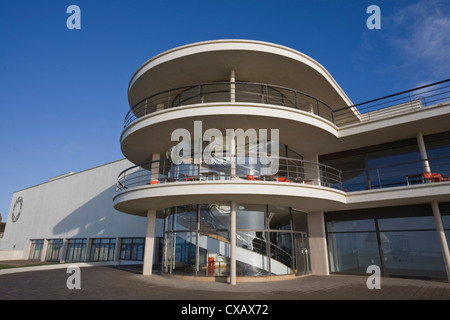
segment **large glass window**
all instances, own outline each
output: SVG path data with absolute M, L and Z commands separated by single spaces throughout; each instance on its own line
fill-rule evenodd
M 144 238 L 123 238 L 125 239 L 121 239 L 120 259 L 123 260 L 128 260 L 143 261 L 143 256 L 145 240 Z
M 51 239 L 53 240 L 48 240 L 48 244 L 46 256 L 46 261 L 57 262 L 59 262 L 61 257 L 61 251 L 63 247 L 63 239 Z
M 306 222 L 306 214 L 298 211 L 292 211 L 289 207 L 248 204 L 238 204 L 236 210 L 236 259 L 237 275 L 257 276 L 275 274 L 289 274 L 299 272 L 309 272 L 309 259 Z M 230 213 L 231 209 L 229 203 L 217 203 L 175 207 L 165 210 L 166 216 L 165 220 L 166 226 L 163 271 L 168 272 L 213 276 L 229 275 L 230 267 Z
M 93 239 L 92 242 L 90 253 L 90 261 L 113 261 L 114 259 L 114 255 L 115 249 L 116 239 L 112 238 L 105 238 L 103 239 Z
M 31 260 L 40 260 L 42 252 L 44 241 L 43 239 L 39 239 L 35 240 L 31 240 L 31 245 L 30 249 L 29 258 Z
M 346 190 L 350 191 L 381 188 L 390 187 L 407 184 L 406 176 L 414 174 L 421 174 L 423 170 L 418 146 L 416 139 L 409 139 L 360 149 L 350 150 L 334 154 L 322 155 L 319 160 L 322 163 L 333 167 L 342 171 L 342 178 L 343 186 Z
M 86 257 L 85 258 L 86 253 L 87 239 L 69 239 L 67 243 L 66 262 L 76 262 L 85 261 Z
M 445 267 L 435 223 L 430 204 L 421 205 L 346 211 L 341 212 L 327 213 L 326 218 L 327 235 L 331 272 L 365 274 L 368 266 L 374 264 L 379 266 L 384 276 L 395 276 L 438 279 L 446 277 Z M 450 220 L 445 212 L 449 207 L 447 203 L 442 203 L 440 207 L 446 235 L 450 235 Z

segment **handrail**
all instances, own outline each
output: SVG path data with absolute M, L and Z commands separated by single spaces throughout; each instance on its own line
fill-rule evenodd
M 209 102 L 231 102 L 232 91 L 234 94 L 234 102 L 256 102 L 266 104 L 275 104 L 311 112 L 333 122 L 333 111 L 331 107 L 321 100 L 309 94 L 293 89 L 281 86 L 254 82 L 241 82 L 220 81 L 215 82 L 201 83 L 173 88 L 165 91 L 159 92 L 141 100 L 132 107 L 127 113 L 124 120 L 124 128 L 128 127 L 132 122 L 141 117 L 160 110 L 186 105 L 198 103 L 205 103 L 204 99 L 207 98 Z M 189 92 L 192 90 L 197 93 L 190 96 L 185 99 L 181 99 L 183 93 Z M 217 91 L 213 90 L 204 90 L 218 87 L 222 90 Z
M 117 182 L 117 192 L 130 188 L 151 184 L 192 181 L 223 180 L 239 179 L 243 180 L 262 181 L 288 182 L 317 185 L 333 188 L 341 189 L 340 171 L 326 165 L 311 161 L 292 158 L 278 157 L 278 169 L 276 173 L 272 175 L 267 175 L 261 174 L 261 170 L 264 166 L 257 163 L 269 163 L 274 160 L 270 158 L 264 159 L 253 157 L 239 157 L 239 161 L 235 161 L 236 165 L 236 171 L 232 173 L 230 158 L 221 158 L 217 164 L 208 164 L 204 162 L 200 164 L 195 164 L 193 158 L 186 159 L 188 163 L 184 163 L 177 165 L 166 159 L 162 160 L 151 161 L 136 165 L 124 170 L 118 175 Z
M 432 158 L 399 162 L 386 165 L 341 171 L 327 165 L 306 160 L 280 157 L 278 174 L 271 176 L 261 176 L 257 173 L 252 177 L 257 181 L 286 182 L 316 185 L 339 189 L 348 192 L 411 185 L 432 182 L 423 175 L 424 171 L 423 164 L 428 162 L 432 172 L 441 174 L 444 179 L 432 181 L 450 181 L 444 178 L 450 176 L 450 156 L 441 156 Z M 152 179 L 157 184 L 161 183 L 218 180 L 232 180 L 230 165 L 222 165 L 218 168 L 209 167 L 203 163 L 199 164 L 188 163 L 177 167 L 168 160 L 158 160 L 136 165 L 124 170 L 118 175 L 116 192 L 131 188 L 150 184 Z M 249 167 L 241 166 L 234 178 L 244 180 L 251 179 L 241 170 L 249 170 Z M 157 168 L 158 172 L 151 172 Z
M 157 111 L 186 105 L 216 102 L 253 102 L 285 106 L 315 114 L 339 126 L 344 126 L 350 124 L 384 118 L 402 113 L 411 112 L 441 101 L 448 101 L 450 97 L 450 79 L 440 81 L 418 87 L 335 110 L 325 102 L 307 93 L 298 90 L 276 85 L 253 82 L 241 82 L 219 81 L 182 86 L 159 92 L 141 100 L 132 107 L 127 113 L 124 120 L 124 129 L 132 123 L 139 118 Z
M 450 79 L 440 81 L 382 97 L 353 105 L 349 107 L 341 108 L 334 111 L 334 115 L 337 125 L 343 126 L 355 123 L 354 114 L 349 114 L 349 109 L 356 110 L 359 114 L 359 122 L 371 121 L 375 119 L 383 119 L 388 117 L 420 110 L 425 107 L 435 104 L 439 102 L 444 102 L 450 100 Z
M 428 163 L 432 173 L 439 173 L 443 176 L 450 176 L 450 155 L 442 156 L 424 159 L 400 162 L 379 166 L 368 167 L 364 168 L 341 171 L 342 180 L 342 184 L 345 191 L 357 191 L 383 188 L 399 186 L 404 186 L 432 182 L 423 175 L 425 171 L 424 164 Z

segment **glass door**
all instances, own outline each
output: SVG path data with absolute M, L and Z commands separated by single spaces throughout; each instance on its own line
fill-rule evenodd
M 307 234 L 303 232 L 294 232 L 295 252 L 295 273 L 306 274 L 310 272 L 309 251 L 309 245 L 308 241 Z

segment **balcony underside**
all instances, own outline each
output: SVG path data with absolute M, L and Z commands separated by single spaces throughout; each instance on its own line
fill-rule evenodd
M 269 134 L 271 129 L 279 129 L 279 141 L 301 154 L 322 153 L 321 148 L 326 147 L 330 140 L 337 137 L 337 126 L 315 114 L 280 106 L 251 103 L 240 103 L 232 104 L 213 103 L 207 104 L 194 105 L 164 110 L 139 119 L 135 121 L 123 131 L 121 138 L 121 146 L 123 154 L 131 161 L 136 164 L 150 160 L 149 156 L 153 153 L 163 153 L 175 143 L 171 139 L 171 133 L 180 127 L 191 131 L 191 137 L 194 137 L 194 121 L 202 121 L 203 132 L 210 128 L 220 129 L 225 137 L 225 129 L 266 129 Z
M 260 181 L 196 181 L 192 182 L 179 182 L 139 187 L 120 192 L 114 198 L 114 208 L 125 213 L 145 216 L 149 209 L 159 210 L 165 208 L 178 205 L 198 203 L 218 203 L 233 200 L 243 203 L 283 205 L 310 211 L 324 210 L 323 208 L 332 208 L 341 203 L 345 203 L 345 193 L 335 189 L 312 185 L 276 182 Z

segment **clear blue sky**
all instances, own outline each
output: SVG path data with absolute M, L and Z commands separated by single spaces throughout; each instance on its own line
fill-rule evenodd
M 119 142 L 123 119 L 129 107 L 127 103 L 127 87 L 131 77 L 139 66 L 154 55 L 177 46 L 205 40 L 238 38 L 267 41 L 290 47 L 308 55 L 323 65 L 336 80 L 354 103 L 361 102 L 428 83 L 450 78 L 450 1 L 446 0 L 281 0 L 277 1 L 255 0 L 183 0 L 146 1 L 104 0 L 57 0 L 41 1 L 1 0 L 0 5 L 0 92 L 1 122 L 0 211 L 5 221 L 10 208 L 13 192 L 44 182 L 50 178 L 71 171 L 77 172 L 122 158 Z M 74 4 L 81 8 L 81 30 L 70 30 L 66 27 L 67 7 Z M 379 5 L 381 12 L 381 30 L 369 30 L 366 25 L 368 5 Z

